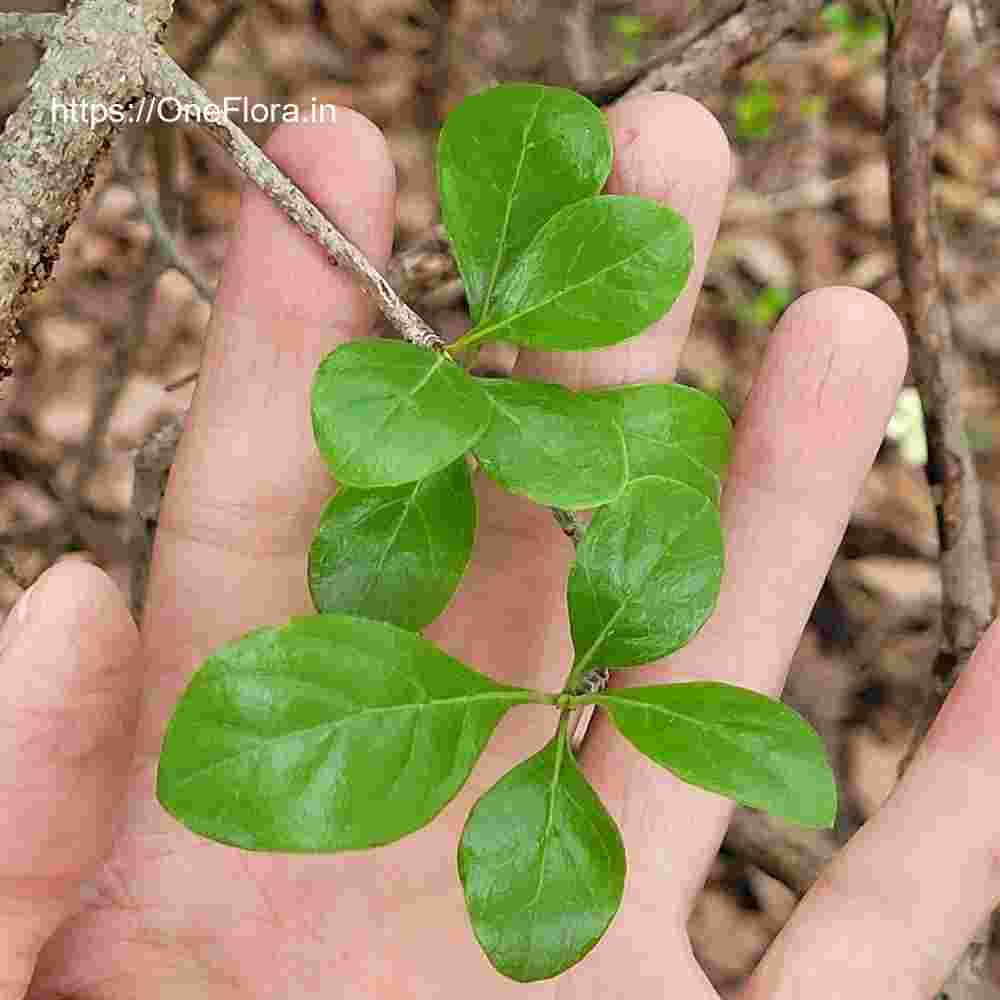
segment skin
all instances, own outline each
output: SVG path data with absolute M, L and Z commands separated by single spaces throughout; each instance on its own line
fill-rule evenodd
M 492 971 L 468 929 L 454 859 L 460 828 L 475 797 L 551 735 L 552 713 L 536 705 L 507 716 L 464 792 L 428 828 L 380 851 L 314 857 L 252 854 L 197 838 L 165 813 L 152 796 L 163 728 L 188 678 L 206 655 L 249 629 L 310 612 L 305 570 L 307 549 L 331 484 L 311 442 L 307 392 L 314 367 L 335 344 L 368 333 L 374 312 L 348 275 L 338 271 L 259 194 L 248 190 L 211 324 L 197 395 L 165 498 L 141 638 L 111 580 L 83 562 L 63 562 L 41 578 L 0 638 L 0 1000 L 110 1000 L 336 996 L 343 999 L 447 996 L 560 998 L 679 996 L 691 1000 L 716 996 L 692 957 L 684 921 L 726 829 L 730 803 L 679 781 L 633 752 L 598 716 L 583 754 L 583 766 L 623 830 L 630 871 L 621 911 L 605 938 L 580 965 L 555 981 L 527 986 L 508 983 Z M 687 648 L 641 675 L 644 681 L 716 679 L 776 694 L 862 482 L 871 465 L 907 366 L 901 324 L 883 303 L 856 289 L 834 288 L 808 294 L 789 309 L 774 334 L 738 427 L 735 457 L 723 501 L 728 566 L 717 614 Z M 994 626 L 954 691 L 917 760 L 882 811 L 841 852 L 780 935 L 746 988 L 744 998 L 929 998 L 1000 893 L 1000 630 Z M 521 353 L 516 373 L 578 387 L 672 378 L 726 195 L 730 151 L 714 118 L 682 96 L 656 95 L 622 103 L 609 113 L 618 152 L 610 189 L 664 200 L 690 218 L 697 233 L 697 263 L 685 296 L 658 326 L 633 342 L 587 356 Z M 501 680 L 555 690 L 571 659 L 563 595 L 571 547 L 545 512 L 480 482 L 481 526 L 473 565 L 454 603 L 428 634 L 446 650 Z M 389 255 L 394 211 L 394 177 L 383 138 L 368 121 L 346 110 L 334 125 L 285 126 L 268 150 L 380 267 Z

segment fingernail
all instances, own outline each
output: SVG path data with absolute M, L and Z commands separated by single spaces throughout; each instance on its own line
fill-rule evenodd
M 0 656 L 4 653 L 28 620 L 33 602 L 33 594 L 37 587 L 33 585 L 23 592 L 23 593 L 8 613 L 0 629 Z

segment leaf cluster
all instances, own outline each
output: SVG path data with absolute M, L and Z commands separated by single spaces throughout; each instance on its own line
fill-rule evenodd
M 156 787 L 160 803 L 191 830 L 217 841 L 257 851 L 326 852 L 370 848 L 396 841 L 430 822 L 461 789 L 505 712 L 522 703 L 548 704 L 556 719 L 553 739 L 488 790 L 468 814 L 457 861 L 473 931 L 493 965 L 505 976 L 526 982 L 555 976 L 583 957 L 599 940 L 619 907 L 625 882 L 625 851 L 617 826 L 576 764 L 568 738 L 568 716 L 579 705 L 599 704 L 635 749 L 692 784 L 805 824 L 829 825 L 835 805 L 833 783 L 817 736 L 797 714 L 760 694 L 717 683 L 692 683 L 600 690 L 593 677 L 653 662 L 686 644 L 712 614 L 722 581 L 723 543 L 718 503 L 730 448 L 731 422 L 716 400 L 682 385 L 637 385 L 575 394 L 558 385 L 475 378 L 463 367 L 481 343 L 496 339 L 548 350 L 593 349 L 635 337 L 667 311 L 685 286 L 692 259 L 690 228 L 672 209 L 644 199 L 601 195 L 612 165 L 611 137 L 601 113 L 583 97 L 555 88 L 513 84 L 469 98 L 449 117 L 440 139 L 438 165 L 442 212 L 466 287 L 473 327 L 442 352 L 391 340 L 354 341 L 332 350 L 315 372 L 311 414 L 317 446 L 341 487 L 323 512 L 310 553 L 307 577 L 318 614 L 250 633 L 211 655 L 191 679 L 166 730 Z M 441 651 L 419 634 L 451 602 L 471 558 L 477 524 L 472 468 L 514 493 L 551 507 L 595 511 L 568 575 L 567 602 L 574 653 L 562 691 L 550 693 L 506 686 Z

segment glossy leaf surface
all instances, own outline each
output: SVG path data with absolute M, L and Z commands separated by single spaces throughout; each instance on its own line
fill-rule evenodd
M 600 695 L 595 700 L 607 709 L 615 725 L 640 751 L 687 782 L 728 797 L 744 805 L 761 809 L 795 823 L 813 827 L 829 827 L 835 819 L 837 798 L 835 781 L 820 738 L 802 717 L 782 703 L 741 687 L 711 682 L 694 682 L 628 688 Z
M 419 480 L 448 465 L 472 447 L 486 429 L 494 411 L 488 397 L 465 372 L 444 355 L 403 342 L 369 338 L 342 344 L 326 357 L 315 374 L 312 393 L 312 416 L 315 440 L 333 476 L 342 484 L 370 488 L 398 485 Z
M 505 340 L 531 347 L 559 350 L 590 349 L 614 344 L 639 334 L 665 314 L 684 288 L 692 263 L 692 238 L 689 224 L 670 208 L 640 197 L 603 195 L 581 201 L 560 210 L 542 228 L 511 269 L 499 280 L 491 316 L 468 335 L 470 340 Z
M 476 526 L 476 507 L 468 468 L 464 457 L 419 482 L 377 490 L 343 487 L 326 506 L 309 554 L 309 584 L 315 606 L 320 612 L 348 614 L 388 622 L 417 632 L 438 617 L 454 595 L 471 556 Z
M 683 646 L 707 620 L 717 600 L 723 567 L 723 544 L 718 510 L 710 500 L 689 486 L 655 476 L 633 481 L 616 501 L 596 513 L 577 551 L 576 560 L 569 577 L 568 602 L 577 673 L 592 668 L 617 668 L 635 666 L 653 661 Z
M 523 252 L 542 225 L 562 207 L 600 192 L 609 175 L 612 161 L 612 142 L 605 118 L 593 103 L 570 90 L 529 84 L 509 84 L 467 98 L 448 116 L 438 143 L 438 175 L 443 219 L 462 274 L 474 324 L 489 316 L 498 279 Z
M 474 451 L 485 472 L 512 493 L 526 496 L 537 503 L 583 510 L 610 502 L 624 488 L 626 476 L 625 450 L 621 430 L 607 409 L 586 396 L 553 384 L 521 382 L 510 379 L 477 379 L 496 407 L 494 417 L 486 434 L 477 443 Z
M 617 912 L 623 893 L 626 857 L 618 828 L 573 760 L 562 737 L 558 738 L 506 775 L 480 799 L 469 815 L 459 849 L 459 872 L 474 933 L 494 967 L 505 976 L 525 983 L 554 977 L 581 959 L 598 941 Z
M 653 475 L 686 483 L 718 503 L 723 479 L 731 454 L 732 424 L 723 406 L 711 396 L 689 387 L 676 384 L 651 384 L 626 386 L 590 393 L 590 397 L 607 408 L 622 429 L 626 444 L 630 479 Z
M 462 665 L 420 637 L 387 624 L 336 615 L 321 615 L 250 633 L 207 659 L 188 685 L 167 728 L 158 772 L 157 795 L 163 806 L 192 831 L 221 842 L 253 850 L 296 852 L 327 852 L 371 847 L 391 842 L 427 824 L 461 788 L 501 716 L 513 704 L 532 699 L 530 694 L 499 685 Z

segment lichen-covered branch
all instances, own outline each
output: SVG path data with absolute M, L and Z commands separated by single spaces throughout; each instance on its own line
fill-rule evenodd
M 54 36 L 63 20 L 63 16 L 58 14 L 0 13 L 0 42 L 25 40 L 44 45 Z
M 360 249 L 338 230 L 306 196 L 235 123 L 225 116 L 208 94 L 160 49 L 149 50 L 145 63 L 145 77 L 150 90 L 162 96 L 170 96 L 187 105 L 198 107 L 209 113 L 204 116 L 206 130 L 223 145 L 245 176 L 269 196 L 294 224 L 322 246 L 336 263 L 352 271 L 365 291 L 373 298 L 391 325 L 409 342 L 425 347 L 439 349 L 444 343 L 428 324 L 402 301 L 388 281 L 371 263 Z
M 30 82 L 28 96 L 10 116 L 0 139 L 0 377 L 10 373 L 17 315 L 26 296 L 41 286 L 50 272 L 64 234 L 79 212 L 81 199 L 92 180 L 95 162 L 106 146 L 114 127 L 111 122 L 98 123 L 89 112 L 95 107 L 126 106 L 143 92 L 141 60 L 146 41 L 134 7 L 83 0 L 62 20 Z

